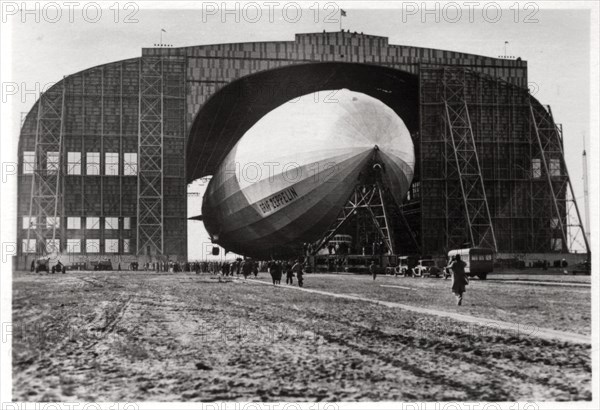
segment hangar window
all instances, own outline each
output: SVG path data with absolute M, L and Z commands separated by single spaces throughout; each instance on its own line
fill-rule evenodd
M 414 182 L 412 185 L 412 198 L 419 198 L 420 196 L 420 182 Z
M 124 153 L 124 175 L 137 175 L 138 171 L 137 153 Z
M 119 154 L 114 152 L 109 152 L 105 153 L 105 175 L 119 175 Z
M 106 239 L 105 242 L 105 253 L 117 253 L 119 252 L 118 245 L 118 239 Z
M 67 220 L 67 229 L 81 229 L 81 218 L 77 217 L 68 217 Z
M 23 226 L 22 224 L 23 229 L 35 228 L 36 226 L 36 217 L 32 217 L 26 216 L 24 217 L 23 218 Z
M 86 242 L 86 253 L 99 253 L 100 251 L 100 240 L 98 239 L 87 239 Z
M 560 176 L 561 174 L 561 168 L 560 159 L 556 158 L 552 158 L 551 160 L 550 158 L 549 168 L 549 172 L 551 176 Z
M 123 228 L 124 230 L 128 230 L 130 229 L 130 225 L 131 219 L 130 217 L 124 217 L 123 220 Z
M 23 174 L 32 174 L 34 173 L 35 165 L 35 152 L 31 151 L 25 151 L 23 154 Z
M 541 178 L 541 160 L 538 158 L 534 158 L 536 159 L 532 159 L 531 169 L 532 171 L 532 178 L 537 179 L 537 178 Z
M 105 217 L 105 229 L 108 230 L 113 230 L 118 229 L 118 218 L 116 217 Z
M 22 252 L 25 253 L 35 253 L 36 251 L 36 239 L 23 239 L 22 242 Z
M 100 154 L 97 152 L 88 152 L 86 155 L 86 174 L 89 175 L 99 175 L 100 173 Z
M 123 253 L 130 253 L 130 239 L 123 239 Z
M 552 244 L 551 242 L 552 250 L 555 251 L 562 251 L 562 238 L 552 238 Z
M 81 153 L 79 152 L 68 152 L 67 159 L 68 164 L 67 165 L 67 173 L 70 175 L 81 175 Z
M 53 218 L 55 217 L 47 217 L 46 220 L 46 224 L 48 228 L 50 228 L 54 227 L 59 228 L 60 224 L 60 219 L 59 217 Z
M 60 250 L 60 240 L 58 239 L 46 239 L 46 252 L 50 253 L 55 252 L 59 252 Z
M 79 239 L 67 239 L 67 252 L 70 253 L 81 253 L 81 240 Z
M 58 173 L 59 167 L 59 153 L 57 152 L 47 152 L 47 162 L 46 167 L 48 174 L 54 174 Z
M 86 229 L 99 229 L 100 227 L 100 218 L 98 217 L 87 217 L 86 220 Z

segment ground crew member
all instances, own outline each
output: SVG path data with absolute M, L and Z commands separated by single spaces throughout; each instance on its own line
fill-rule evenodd
M 463 294 L 466 290 L 465 287 L 468 283 L 465 272 L 466 263 L 462 261 L 460 255 L 457 254 L 454 261 L 450 265 L 450 269 L 452 270 L 453 274 L 452 291 L 455 295 L 457 299 L 457 304 L 459 307 L 462 303 L 463 298 Z
M 268 268 L 269 273 L 272 279 L 273 285 L 276 285 L 277 283 L 277 265 L 275 261 L 273 260 L 272 259 L 269 263 Z
M 377 279 L 376 278 L 376 273 L 377 275 L 375 261 L 372 261 L 369 267 L 369 270 L 372 276 L 373 280 Z
M 252 270 L 252 262 L 249 260 L 244 260 L 244 262 L 242 264 L 242 273 L 245 280 L 251 274 Z
M 298 261 L 300 260 L 296 260 L 296 262 L 292 268 L 292 271 L 295 272 L 298 279 L 298 283 L 299 287 L 303 287 L 303 277 L 302 264 Z
M 287 261 L 285 265 L 286 277 L 286 284 L 293 285 L 293 278 L 294 276 L 292 264 L 288 261 Z

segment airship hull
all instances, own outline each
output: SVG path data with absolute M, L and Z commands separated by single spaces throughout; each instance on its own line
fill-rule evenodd
M 383 178 L 397 200 L 401 201 L 411 183 L 414 164 L 412 140 L 402 120 L 388 107 L 376 100 L 363 94 L 340 90 L 337 104 L 317 103 L 310 101 L 284 104 L 257 123 L 238 143 L 226 157 L 209 183 L 203 201 L 203 221 L 213 241 L 233 252 L 253 256 L 268 256 L 294 253 L 303 243 L 317 240 L 335 220 L 358 183 L 361 173 L 377 159 L 385 169 Z

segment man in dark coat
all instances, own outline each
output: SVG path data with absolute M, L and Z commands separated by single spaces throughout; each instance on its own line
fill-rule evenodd
M 269 263 L 268 268 L 269 273 L 272 279 L 273 285 L 276 285 L 277 283 L 277 264 L 275 260 L 271 260 Z
M 275 276 L 276 284 L 280 284 L 283 272 L 283 264 L 281 261 L 277 261 L 276 264 L 276 272 Z
M 453 272 L 452 291 L 455 295 L 457 299 L 457 305 L 462 305 L 463 294 L 466 290 L 465 287 L 468 283 L 466 276 L 465 269 L 466 263 L 462 261 L 460 255 L 456 255 L 454 261 L 450 264 L 450 268 Z
M 285 264 L 286 282 L 286 284 L 291 285 L 293 285 L 293 278 L 294 276 L 292 264 L 288 261 Z
M 373 280 L 377 279 L 376 278 L 377 272 L 377 268 L 375 262 L 376 261 L 371 261 L 371 263 L 369 267 L 369 271 L 372 276 Z
M 292 268 L 292 271 L 295 272 L 298 280 L 298 284 L 300 288 L 301 287 L 303 286 L 303 270 L 302 265 L 299 260 L 296 260 L 296 262 Z
M 247 259 L 248 260 L 243 261 L 242 264 L 241 270 L 245 280 L 247 277 L 251 274 L 252 270 L 252 265 L 251 261 Z

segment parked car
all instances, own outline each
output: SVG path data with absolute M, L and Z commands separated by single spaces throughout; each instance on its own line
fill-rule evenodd
M 591 263 L 588 261 L 584 261 L 573 266 L 571 272 L 574 275 L 578 274 L 576 273 L 581 273 L 586 275 L 590 275 L 591 273 Z M 569 272 L 566 269 L 565 272 Z
M 423 277 L 427 276 L 429 277 L 433 276 L 440 277 L 441 269 L 437 267 L 436 262 L 432 259 L 419 259 L 417 266 L 413 267 L 414 276 Z
M 401 256 L 399 259 L 398 264 L 395 269 L 396 269 L 397 274 L 400 274 L 404 276 L 413 275 L 413 268 L 418 264 L 418 258 L 410 256 Z
M 49 274 L 49 258 L 40 258 L 35 261 L 35 272 L 38 273 L 42 271 L 44 271 Z
M 65 274 L 66 272 L 66 268 L 59 260 L 56 265 L 52 267 L 52 271 L 51 272 L 52 274 L 56 273 L 60 273 Z
M 91 262 L 94 271 L 112 271 L 113 269 L 111 260 L 107 259 L 105 260 L 93 261 Z

